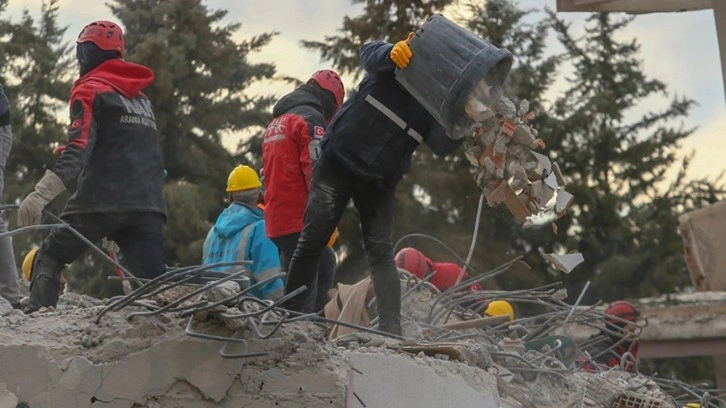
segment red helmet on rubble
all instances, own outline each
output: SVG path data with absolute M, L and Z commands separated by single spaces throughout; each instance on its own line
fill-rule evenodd
M 103 20 L 97 20 L 86 25 L 81 31 L 76 41 L 77 44 L 88 42 L 93 42 L 99 49 L 107 51 L 117 51 L 122 57 L 125 50 L 125 43 L 123 31 L 119 25 L 111 21 Z
M 607 323 L 616 326 L 622 327 L 625 323 L 621 319 L 626 320 L 634 323 L 640 315 L 640 311 L 629 302 L 623 300 L 619 300 L 610 304 L 605 313 L 609 316 L 613 316 L 620 319 L 607 318 Z
M 414 248 L 408 247 L 400 250 L 395 257 L 395 263 L 398 268 L 404 269 L 421 279 L 425 277 L 430 271 L 430 260 L 422 253 Z
M 345 94 L 345 89 L 342 81 L 339 75 L 335 71 L 328 69 L 323 69 L 314 73 L 307 82 L 309 85 L 313 80 L 322 88 L 330 92 L 334 95 L 336 104 L 339 108 L 342 103 Z

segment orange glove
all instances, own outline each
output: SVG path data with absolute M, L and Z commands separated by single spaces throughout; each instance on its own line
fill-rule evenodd
M 409 44 L 414 35 L 414 32 L 411 32 L 406 40 L 398 41 L 393 47 L 390 53 L 390 58 L 399 69 L 403 69 L 407 67 L 413 54 L 409 46 Z

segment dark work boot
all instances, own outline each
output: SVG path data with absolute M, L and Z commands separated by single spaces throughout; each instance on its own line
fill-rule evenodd
M 380 319 L 379 330 L 385 332 L 396 335 L 402 335 L 400 309 L 401 311 L 401 287 L 397 272 L 392 273 L 373 275 L 374 291 L 376 296 L 377 310 Z
M 65 263 L 58 260 L 41 250 L 37 254 L 34 260 L 31 271 L 30 296 L 30 304 L 24 313 L 28 314 L 38 310 L 42 307 L 56 306 L 59 298 L 59 292 L 61 271 Z

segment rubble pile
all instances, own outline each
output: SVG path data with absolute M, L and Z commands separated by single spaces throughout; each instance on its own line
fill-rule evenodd
M 538 132 L 530 123 L 535 117 L 535 112 L 531 111 L 528 100 L 522 100 L 517 108 L 506 96 L 500 96 L 496 103 L 487 105 L 481 101 L 489 97 L 488 92 L 475 92 L 465 107 L 467 115 L 475 121 L 472 135 L 465 140 L 465 154 L 470 163 L 476 168 L 476 183 L 483 191 L 489 206 L 494 207 L 503 203 L 512 214 L 520 225 L 531 225 L 530 216 L 539 214 L 548 209 L 547 205 L 556 194 L 554 212 L 558 218 L 564 215 L 574 197 L 564 189 L 566 183 L 557 163 L 535 150 L 545 148 L 545 141 L 538 137 Z
M 373 326 L 328 340 L 331 323 L 317 316 L 296 316 L 272 303 L 241 297 L 241 301 L 206 307 L 230 296 L 237 286 L 211 283 L 201 295 L 175 303 L 200 287 L 158 289 L 118 310 L 108 306 L 129 297 L 104 302 L 84 296 L 65 293 L 55 311 L 28 315 L 8 310 L 0 321 L 0 408 L 26 401 L 31 408 L 64 406 L 83 407 L 270 407 L 485 406 L 498 407 L 679 407 L 651 378 L 617 369 L 598 372 L 584 372 L 575 358 L 577 344 L 560 335 L 555 342 L 529 342 L 543 337 L 536 333 L 545 318 L 552 327 L 591 321 L 596 312 L 590 309 L 571 314 L 561 289 L 543 288 L 512 292 L 481 292 L 481 296 L 519 301 L 539 300 L 548 311 L 542 315 L 508 322 L 497 318 L 475 318 L 456 305 L 466 301 L 466 295 L 438 291 L 405 275 L 402 284 L 405 340 L 378 334 Z M 156 313 L 162 305 L 177 305 L 166 313 Z

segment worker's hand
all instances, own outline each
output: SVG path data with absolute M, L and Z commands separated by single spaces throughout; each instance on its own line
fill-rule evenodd
M 390 53 L 390 58 L 399 69 L 403 69 L 407 67 L 413 54 L 409 46 L 409 44 L 414 35 L 414 32 L 411 32 L 406 40 L 398 41 L 393 47 Z
M 120 249 L 117 244 L 113 240 L 108 238 L 109 237 L 103 237 L 102 240 L 101 244 L 104 249 L 110 252 L 117 253 L 121 250 Z
M 42 212 L 46 205 L 66 189 L 61 179 L 56 174 L 49 170 L 47 170 L 44 176 L 35 186 L 35 190 L 28 195 L 21 203 L 18 211 L 17 220 L 18 227 L 40 224 Z

